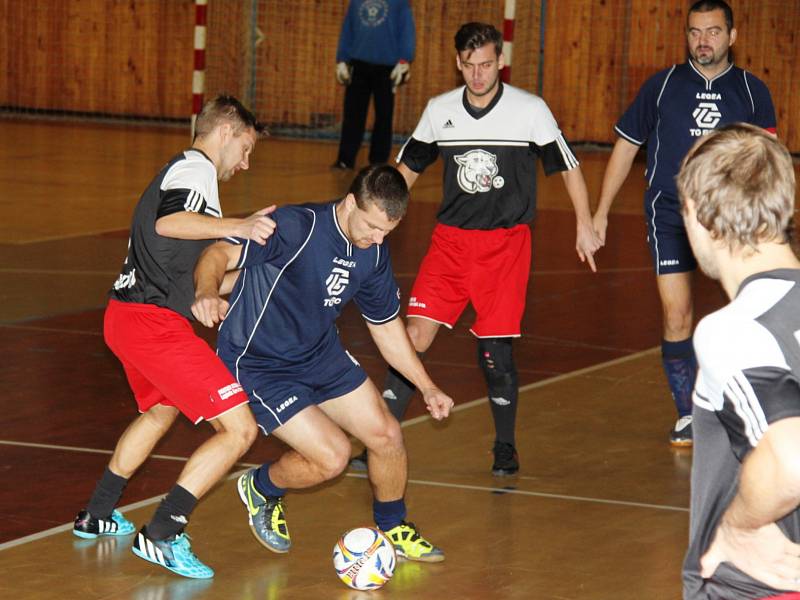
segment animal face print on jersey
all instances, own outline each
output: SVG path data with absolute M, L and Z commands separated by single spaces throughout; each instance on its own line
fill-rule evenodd
M 492 186 L 499 188 L 503 186 L 503 177 L 496 177 L 499 171 L 496 155 L 481 149 L 474 149 L 466 153 L 454 156 L 454 160 L 459 164 L 457 179 L 459 185 L 466 193 L 488 192 Z

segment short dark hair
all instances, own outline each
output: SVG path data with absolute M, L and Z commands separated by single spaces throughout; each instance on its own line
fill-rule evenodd
M 197 118 L 195 126 L 195 138 L 201 138 L 209 133 L 219 124 L 224 121 L 230 122 L 233 126 L 235 135 L 239 135 L 243 129 L 253 128 L 257 135 L 266 135 L 267 131 L 265 125 L 259 122 L 254 114 L 249 110 L 235 97 L 228 95 L 220 95 L 205 104 Z
M 461 26 L 455 35 L 454 39 L 457 52 L 461 52 L 467 50 L 473 51 L 489 43 L 494 44 L 496 55 L 500 56 L 503 46 L 503 40 L 501 34 L 493 25 L 479 22 L 470 22 Z
M 723 0 L 697 0 L 690 8 L 687 14 L 687 21 L 688 19 L 688 15 L 695 12 L 708 12 L 716 10 L 723 10 L 729 33 L 732 30 L 734 25 L 733 12 L 730 6 Z
M 367 203 L 373 203 L 392 221 L 400 219 L 404 216 L 408 205 L 409 195 L 408 187 L 404 178 L 397 169 L 390 165 L 372 165 L 359 170 L 348 191 L 354 195 L 357 205 L 360 209 L 365 210 Z

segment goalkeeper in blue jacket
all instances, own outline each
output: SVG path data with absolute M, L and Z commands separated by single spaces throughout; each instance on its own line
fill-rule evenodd
M 337 169 L 354 169 L 357 152 L 363 139 L 370 97 L 374 96 L 375 116 L 368 159 L 370 164 L 381 164 L 388 161 L 391 149 L 394 96 L 398 87 L 407 81 L 409 74 L 409 64 L 414 60 L 415 46 L 415 29 L 409 0 L 351 0 L 342 27 L 337 52 L 336 79 L 341 84 L 346 85 L 342 130 L 337 159 L 332 166 Z

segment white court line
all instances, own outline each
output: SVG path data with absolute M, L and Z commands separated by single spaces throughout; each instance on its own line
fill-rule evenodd
M 109 455 L 114 454 L 112 450 L 99 449 L 82 447 L 56 445 L 36 443 L 11 441 L 7 440 L 0 440 L 0 445 L 4 445 L 26 447 L 55 450 L 62 450 L 67 451 Z M 166 455 L 157 454 L 153 454 L 149 457 L 165 460 L 185 462 L 189 459 L 187 457 Z
M 20 324 L 16 323 L 0 323 L 0 329 L 5 329 L 29 331 L 56 333 L 61 333 L 73 335 L 81 335 L 99 337 L 103 337 L 103 332 L 95 330 L 82 330 L 62 328 L 31 325 Z M 86 310 L 102 309 L 102 306 L 97 306 L 95 307 L 86 307 Z
M 585 502 L 687 512 L 686 508 L 667 505 L 661 505 L 546 493 L 512 489 L 455 484 L 422 480 L 409 479 L 408 483 L 431 486 L 529 496 Z M 524 392 L 627 362 L 660 351 L 660 346 L 640 352 L 530 384 L 520 387 L 519 391 Z M 114 452 L 109 450 L 80 447 L 0 440 L 0 445 L 28 447 L 110 455 Z M 0 551 L 70 530 L 73 525 L 69 523 L 0 544 Z M 165 495 L 161 495 L 120 507 L 123 512 L 147 506 L 160 501 Z M 459 412 L 486 403 L 488 398 L 484 397 L 455 407 L 450 412 Z M 426 414 L 403 422 L 401 427 L 408 427 L 431 419 Z M 155 454 L 151 458 L 186 462 L 188 458 L 175 456 Z M 261 465 L 248 463 L 238 463 L 234 465 L 250 469 Z M 345 473 L 347 477 L 367 479 L 365 474 Z M 227 480 L 238 478 L 245 470 L 228 475 Z
M 602 363 L 528 384 L 519 388 L 520 393 L 542 387 L 568 379 L 585 375 L 598 370 L 624 363 L 652 354 L 660 352 L 660 347 L 654 347 L 652 348 Z M 488 396 L 458 405 L 451 409 L 451 413 L 459 412 L 488 402 Z M 400 427 L 406 427 L 426 421 L 431 418 L 427 415 L 421 415 L 421 416 L 403 421 Z
M 409 479 L 407 483 L 437 487 L 468 490 L 483 491 L 500 494 L 512 494 L 552 499 L 565 500 L 644 508 L 684 512 L 688 512 L 689 508 L 676 506 L 644 503 L 569 495 L 538 492 L 505 487 L 500 488 L 494 487 L 459 484 L 422 480 Z M 347 477 L 367 479 L 367 474 L 346 473 Z

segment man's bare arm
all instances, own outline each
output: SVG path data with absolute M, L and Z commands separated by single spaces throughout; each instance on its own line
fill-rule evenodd
M 260 210 L 246 218 L 218 218 L 191 212 L 178 212 L 159 218 L 155 224 L 156 233 L 161 236 L 179 239 L 192 240 L 220 239 L 226 237 L 238 237 L 244 239 L 250 239 L 262 245 L 266 243 L 267 238 L 272 234 L 275 228 L 275 223 L 269 216 L 277 207 L 273 205 Z

